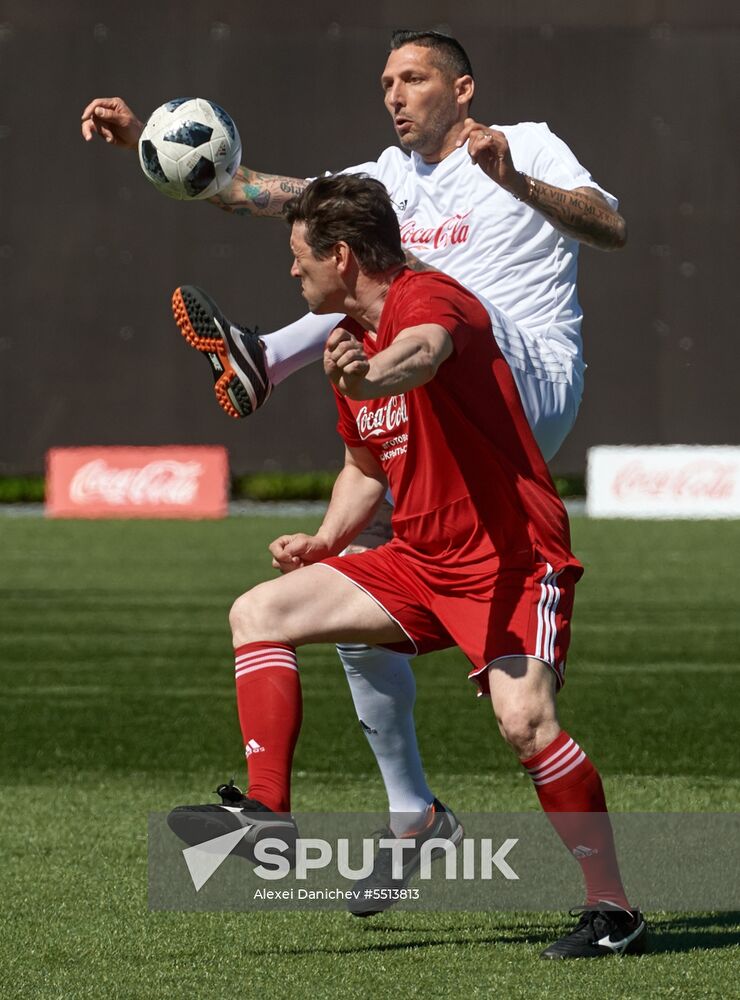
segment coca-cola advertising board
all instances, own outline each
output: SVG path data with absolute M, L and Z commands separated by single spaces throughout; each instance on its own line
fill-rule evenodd
M 590 517 L 673 518 L 740 518 L 740 447 L 671 445 L 667 446 L 598 446 L 588 451 L 586 511 Z
M 226 515 L 228 507 L 228 459 L 226 448 L 214 446 L 165 446 L 159 447 L 108 447 L 56 448 L 47 452 L 46 516 L 72 518 L 220 518 Z

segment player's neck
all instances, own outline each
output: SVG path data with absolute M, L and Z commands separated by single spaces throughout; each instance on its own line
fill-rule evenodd
M 371 276 L 362 274 L 358 278 L 354 296 L 345 302 L 346 312 L 361 325 L 364 329 L 372 334 L 376 334 L 387 296 L 393 282 L 405 269 L 405 265 L 400 265 L 380 275 Z
M 427 164 L 431 165 L 440 162 L 452 153 L 456 151 L 458 139 L 463 129 L 463 122 L 461 121 L 456 123 L 444 137 L 441 141 L 437 149 L 420 154 L 422 160 Z

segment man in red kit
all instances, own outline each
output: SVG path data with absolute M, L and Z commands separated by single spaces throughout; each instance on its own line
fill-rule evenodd
M 645 950 L 646 925 L 639 911 L 630 908 L 622 886 L 600 776 L 582 749 L 557 723 L 556 692 L 563 682 L 575 585 L 583 570 L 571 552 L 567 516 L 527 422 L 511 372 L 491 334 L 489 315 L 476 297 L 441 272 L 413 272 L 406 267 L 396 218 L 385 188 L 375 180 L 353 174 L 319 178 L 285 208 L 291 229 L 292 271 L 312 312 L 347 314 L 327 340 L 323 364 L 336 396 L 346 460 L 319 532 L 282 536 L 270 545 L 274 564 L 285 574 L 240 596 L 231 610 L 239 717 L 248 758 L 249 786 L 246 796 L 234 786 L 221 786 L 222 805 L 181 806 L 169 815 L 170 826 L 191 844 L 248 825 L 243 854 L 262 836 L 297 835 L 289 812 L 292 757 L 301 722 L 301 694 L 295 648 L 309 643 L 358 642 L 421 653 L 457 645 L 470 661 L 469 676 L 490 699 L 500 731 L 530 775 L 543 808 L 585 874 L 586 903 L 577 927 L 542 953 L 547 958 L 590 957 Z M 388 486 L 394 496 L 393 540 L 376 549 L 340 557 L 342 550 L 372 518 Z M 463 836 L 454 816 L 436 802 L 428 828 L 446 814 L 450 840 Z M 418 867 L 418 854 L 403 871 L 402 885 Z M 418 845 L 425 839 L 424 828 L 413 835 Z M 183 298 L 203 293 L 185 287 Z

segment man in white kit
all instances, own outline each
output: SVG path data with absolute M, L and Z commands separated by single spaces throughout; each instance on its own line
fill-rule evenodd
M 348 168 L 347 172 L 364 172 L 384 182 L 398 215 L 404 248 L 413 266 L 442 269 L 475 292 L 489 310 L 496 339 L 511 368 L 531 427 L 545 459 L 552 458 L 574 423 L 581 397 L 584 368 L 581 340 L 582 315 L 576 289 L 579 242 L 604 250 L 622 248 L 627 231 L 614 197 L 599 187 L 565 144 L 543 123 L 485 126 L 468 116 L 475 85 L 468 57 L 457 40 L 435 32 L 395 31 L 380 82 L 400 147 L 388 147 L 375 161 Z M 381 648 L 343 646 L 340 651 L 358 716 L 380 767 L 388 795 L 392 829 L 397 836 L 424 826 L 435 836 L 449 836 L 451 822 L 426 783 L 417 745 L 413 717 L 416 683 L 407 657 Z M 341 317 L 309 315 L 286 328 L 260 337 L 231 323 L 204 292 L 190 287 L 176 290 L 173 301 L 177 322 L 186 339 L 210 359 L 218 402 L 231 416 L 246 416 L 265 402 L 274 387 L 304 365 L 321 358 L 326 338 Z M 211 201 L 234 214 L 280 217 L 284 204 L 308 185 L 304 179 L 265 174 L 241 166 L 232 185 Z M 87 141 L 97 134 L 113 145 L 134 149 L 143 125 L 119 97 L 92 100 L 83 113 L 82 132 Z
M 392 37 L 390 53 L 380 82 L 401 148 L 389 147 L 374 161 L 347 168 L 347 172 L 363 172 L 383 181 L 396 207 L 405 250 L 421 264 L 445 271 L 475 292 L 489 306 L 496 338 L 511 367 L 533 430 L 545 458 L 552 458 L 575 421 L 582 390 L 584 367 L 580 334 L 582 318 L 576 287 L 579 242 L 607 250 L 623 247 L 627 231 L 614 197 L 599 187 L 566 146 L 543 122 L 487 127 L 466 116 L 475 90 L 469 59 L 456 39 L 434 32 L 397 31 Z M 303 366 L 320 358 L 326 338 L 338 318 L 307 316 L 287 328 L 258 337 L 237 328 L 225 331 L 225 350 L 230 373 L 215 367 L 214 375 L 229 391 L 220 393 L 223 407 L 234 416 L 246 416 L 265 402 L 274 387 Z M 308 180 L 262 173 L 241 166 L 232 185 L 211 201 L 231 213 L 280 218 L 284 204 L 307 186 Z M 120 98 L 97 98 L 83 111 L 82 134 L 89 140 L 97 133 L 114 145 L 135 150 L 143 125 Z

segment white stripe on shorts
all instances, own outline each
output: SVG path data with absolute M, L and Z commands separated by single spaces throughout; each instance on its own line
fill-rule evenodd
M 555 573 L 551 565 L 547 562 L 545 574 L 540 584 L 541 592 L 537 610 L 537 634 L 534 655 L 554 667 L 555 644 L 557 636 L 557 628 L 556 613 L 560 596 L 560 590 L 557 586 L 557 579 L 560 573 Z

